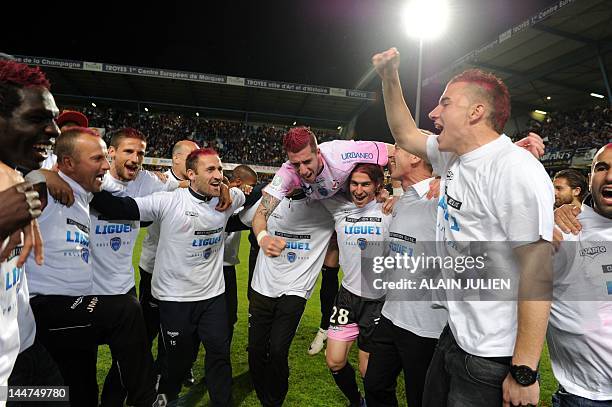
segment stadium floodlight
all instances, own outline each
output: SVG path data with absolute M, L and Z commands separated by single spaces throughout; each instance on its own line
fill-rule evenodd
M 551 100 L 551 96 L 547 96 L 546 99 L 547 100 Z
M 342 126 L 338 126 L 337 129 L 339 131 L 343 130 L 342 129 Z
M 92 107 L 96 108 L 98 106 L 93 102 L 91 103 Z
M 196 112 L 196 116 L 199 117 L 200 116 L 199 112 Z
M 547 115 L 547 112 L 545 111 L 539 110 L 535 110 L 535 114 L 536 113 L 543 115 Z
M 446 0 L 412 0 L 407 5 L 403 14 L 403 22 L 405 29 L 409 36 L 423 40 L 434 39 L 443 33 L 448 23 L 450 14 L 448 4 Z
M 606 96 L 596 93 L 590 93 L 590 96 L 601 99 L 602 99 Z
M 408 35 L 419 40 L 418 74 L 415 113 L 414 117 L 417 126 L 419 126 L 420 116 L 420 105 L 422 81 L 422 62 L 423 44 L 424 40 L 431 40 L 441 35 L 444 31 L 448 23 L 450 14 L 447 0 L 411 0 L 407 5 L 402 15 L 403 24 Z
M 291 124 L 294 126 L 298 123 L 295 121 Z
M 146 106 L 144 109 L 145 112 L 148 112 L 149 110 Z

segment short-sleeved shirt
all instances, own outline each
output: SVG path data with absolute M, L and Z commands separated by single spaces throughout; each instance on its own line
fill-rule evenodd
M 555 256 L 555 287 L 547 335 L 553 373 L 559 382 L 569 393 L 592 400 L 612 400 L 612 220 L 600 215 L 587 205 L 583 205 L 578 219 L 582 225 L 582 231 L 576 236 L 566 234 L 558 252 Z
M 324 261 L 325 255 L 330 238 L 333 232 L 333 220 L 329 214 L 318 201 L 310 201 L 306 199 L 295 200 L 288 198 L 283 198 L 268 220 L 268 232 L 273 236 L 279 237 L 285 240 L 287 245 L 279 257 L 271 257 L 264 255 L 261 249 L 258 255 L 251 286 L 257 292 L 268 297 L 277 298 L 283 295 L 294 295 L 309 299 Z
M 435 172 L 442 175 L 440 200 L 438 204 L 436 234 L 438 256 L 453 258 L 470 256 L 487 258 L 488 264 L 495 264 L 497 273 L 515 277 L 519 275 L 512 248 L 542 240 L 552 241 L 554 193 L 552 183 L 541 163 L 527 151 L 513 144 L 507 136 L 501 135 L 496 139 L 463 155 L 439 151 L 437 136 L 429 136 L 427 143 L 427 154 Z M 448 300 L 449 325 L 459 346 L 468 353 L 484 357 L 507 357 L 513 354 L 517 328 L 517 303 L 513 301 L 489 301 L 453 300 L 457 292 L 446 290 Z M 453 269 L 442 267 L 442 276 L 449 279 L 457 279 L 458 275 Z
M 190 302 L 203 300 L 215 297 L 225 292 L 223 269 L 224 230 L 228 220 L 235 210 L 244 204 L 245 196 L 238 188 L 230 188 L 232 206 L 222 213 L 214 209 L 218 203 L 218 198 L 209 199 L 194 192 L 190 188 L 176 190 L 172 192 L 161 192 L 145 197 L 135 199 L 139 209 L 141 221 L 160 222 L 160 237 L 152 280 L 152 295 L 159 300 L 167 301 Z

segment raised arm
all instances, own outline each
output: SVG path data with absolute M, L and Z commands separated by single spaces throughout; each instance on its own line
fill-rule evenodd
M 427 142 L 427 136 L 419 131 L 409 110 L 403 96 L 398 70 L 400 62 L 399 53 L 395 47 L 373 56 L 372 62 L 377 72 L 382 79 L 383 89 L 383 94 L 387 120 L 392 134 L 396 142 L 400 147 L 409 152 L 423 158 L 427 158 L 426 144 Z
M 273 257 L 279 256 L 286 245 L 285 240 L 277 237 L 271 236 L 267 231 L 267 220 L 272 213 L 280 203 L 280 200 L 265 192 L 263 192 L 262 200 L 256 211 L 253 221 L 252 227 L 257 239 L 258 243 L 266 256 Z

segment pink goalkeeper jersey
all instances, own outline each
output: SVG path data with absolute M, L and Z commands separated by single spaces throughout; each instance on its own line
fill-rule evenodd
M 301 187 L 310 199 L 324 199 L 333 195 L 343 187 L 351 172 L 357 164 L 364 163 L 377 164 L 383 166 L 387 164 L 388 158 L 386 144 L 381 142 L 344 140 L 337 140 L 321 143 L 319 147 L 324 162 L 323 169 L 316 179 L 314 184 L 308 184 L 303 181 L 289 161 L 285 162 L 277 172 L 271 183 L 263 190 L 281 201 L 289 192 L 295 188 Z

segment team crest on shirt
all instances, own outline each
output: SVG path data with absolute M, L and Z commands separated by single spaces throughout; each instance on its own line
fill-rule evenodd
M 88 263 L 89 257 L 89 249 L 87 248 L 82 248 L 81 251 L 81 256 L 84 262 L 87 263 Z
M 367 240 L 363 238 L 359 238 L 357 241 L 358 246 L 362 251 L 366 249 L 367 245 Z
M 205 250 L 203 255 L 204 259 L 208 259 L 210 256 L 212 252 L 212 250 L 213 249 L 209 248 Z
M 111 247 L 113 251 L 117 251 L 121 248 L 121 244 L 122 242 L 120 237 L 114 237 L 110 239 L 110 247 Z
M 319 194 L 323 196 L 327 196 L 329 193 L 327 189 L 323 187 L 322 187 L 318 188 L 318 190 Z
M 297 256 L 295 252 L 288 252 L 287 254 L 287 258 L 290 263 L 294 263 L 297 258 Z

